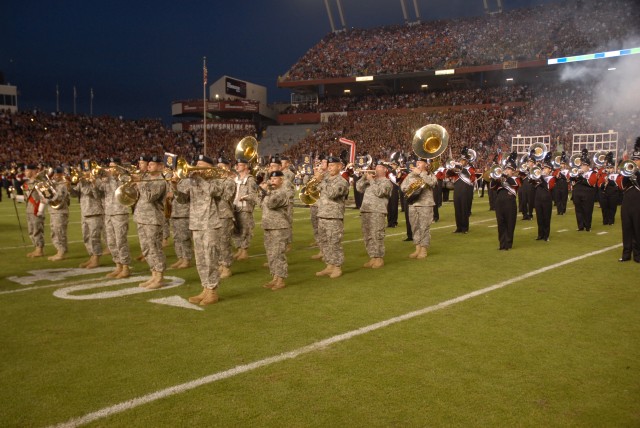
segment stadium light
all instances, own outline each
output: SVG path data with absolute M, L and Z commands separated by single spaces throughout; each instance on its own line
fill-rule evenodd
M 509 82 L 515 80 L 512 78 L 506 78 L 506 82 L 507 80 Z
M 608 68 L 608 71 L 613 71 L 617 69 L 614 67 L 610 67 L 612 68 Z
M 427 89 L 429 85 L 427 84 L 422 84 L 421 87 L 423 89 Z
M 351 93 L 350 89 L 344 89 L 343 93 L 345 94 L 349 94 Z

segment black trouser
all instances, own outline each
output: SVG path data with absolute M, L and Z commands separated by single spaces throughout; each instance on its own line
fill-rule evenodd
M 630 260 L 632 255 L 635 262 L 640 262 L 640 191 L 634 187 L 631 187 L 625 191 L 623 201 L 621 207 L 621 217 L 622 229 L 623 247 L 622 260 Z
M 552 208 L 553 207 L 551 193 L 542 185 L 535 187 L 535 209 L 538 228 L 538 238 L 546 240 L 549 239 Z
M 528 207 L 528 212 L 527 214 L 530 219 L 531 217 L 532 219 L 535 206 L 535 201 L 536 187 L 532 184 L 530 183 L 527 190 L 528 202 L 527 209 Z
M 490 211 L 494 211 L 495 210 L 496 194 L 496 190 L 493 189 L 489 187 L 488 191 L 489 203 L 489 209 Z
M 387 223 L 387 227 L 393 227 L 397 226 L 398 222 L 399 198 L 399 189 L 397 185 L 393 184 L 391 193 L 388 204 Z
M 575 209 L 577 224 L 579 230 L 590 230 L 592 225 L 592 218 L 595 201 L 596 188 L 579 182 L 574 185 L 574 186 L 572 195 Z
M 529 197 L 528 199 L 529 190 L 531 186 L 527 178 L 522 180 L 522 184 L 518 190 L 518 204 L 519 212 L 521 212 L 524 218 L 528 217 L 529 213 Z
M 567 180 L 563 179 L 557 179 L 554 189 L 555 193 L 555 199 L 557 211 L 557 214 L 560 215 L 564 214 L 566 212 L 566 208 L 568 197 L 568 185 Z
M 508 192 L 506 189 L 499 189 L 496 194 L 495 209 L 499 237 L 500 249 L 508 249 L 512 248 L 517 215 L 517 210 L 516 197 Z
M 402 193 L 401 201 L 403 206 L 403 208 L 406 224 L 407 238 L 411 240 L 413 239 L 413 235 L 412 233 L 411 226 L 409 218 L 409 206 L 407 202 L 407 198 L 404 195 L 404 193 Z
M 456 224 L 456 232 L 468 232 L 469 228 L 469 218 L 471 211 L 471 203 L 473 196 L 473 187 L 465 183 L 462 179 L 458 179 L 454 184 L 454 205 Z
M 359 209 L 361 206 L 364 194 L 356 190 L 356 184 L 360 177 L 353 177 L 353 183 L 354 199 L 356 208 Z
M 619 191 L 617 186 L 614 181 L 613 184 L 609 184 L 605 187 L 604 191 L 600 188 L 600 205 L 602 213 L 604 225 L 613 225 L 615 222 L 615 218 L 619 201 Z

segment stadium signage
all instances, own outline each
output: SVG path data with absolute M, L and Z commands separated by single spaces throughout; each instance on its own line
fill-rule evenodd
M 242 98 L 246 98 L 246 86 L 247 86 L 246 82 L 241 81 L 227 77 L 226 76 L 225 83 L 225 93 L 228 95 L 234 96 Z
M 564 57 L 548 59 L 547 62 L 548 65 L 562 64 L 567 63 L 601 59 L 632 55 L 636 54 L 640 54 L 640 47 L 636 47 L 638 48 L 624 49 L 620 50 L 588 54 L 568 57 Z
M 445 69 L 441 70 L 437 70 L 435 71 L 435 75 L 448 75 L 453 74 L 455 73 L 455 69 Z
M 374 76 L 359 76 L 357 77 L 356 78 L 356 82 L 371 81 L 375 80 L 374 79 Z

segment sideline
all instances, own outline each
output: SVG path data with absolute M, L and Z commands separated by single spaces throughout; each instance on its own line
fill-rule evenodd
M 192 389 L 276 363 L 292 359 L 302 355 L 317 351 L 329 346 L 388 326 L 436 311 L 507 286 L 512 284 L 563 266 L 621 247 L 622 243 L 578 256 L 538 269 L 479 290 L 474 291 L 449 300 L 354 330 L 325 339 L 297 349 L 250 363 L 241 365 L 188 382 L 180 384 L 113 405 L 57 425 L 51 426 L 56 428 L 69 427 L 75 427 L 102 419 L 112 415 L 124 412 L 154 401 L 182 393 Z

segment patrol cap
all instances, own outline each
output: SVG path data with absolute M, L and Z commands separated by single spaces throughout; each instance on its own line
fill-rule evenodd
M 35 164 L 28 164 L 26 165 L 25 166 L 25 170 L 35 170 L 37 169 L 37 165 Z
M 281 155 L 280 158 L 281 162 L 283 160 L 287 161 L 291 161 L 290 160 L 289 156 L 285 155 Z
M 329 157 L 328 155 L 326 159 L 328 163 L 341 163 L 342 161 L 340 158 L 336 156 L 330 155 Z
M 121 159 L 118 157 L 110 157 L 107 159 L 107 163 L 114 163 L 119 164 L 121 163 Z
M 213 164 L 215 163 L 213 159 L 205 155 L 201 154 L 196 158 L 196 162 L 200 161 L 205 162 L 211 165 L 215 165 Z
M 154 156 L 150 156 L 148 162 L 163 163 L 164 163 L 164 158 L 163 156 L 153 155 Z
M 272 171 L 269 175 L 269 177 L 284 177 L 284 175 L 282 171 Z
M 229 165 L 230 163 L 230 161 L 226 158 L 222 156 L 221 156 L 217 158 L 217 163 L 220 164 L 225 164 Z
M 269 159 L 269 163 L 272 163 L 281 165 L 281 161 L 279 156 L 278 155 L 274 155 Z
M 239 163 L 247 164 L 249 163 L 247 159 L 243 158 L 237 158 L 236 160 L 236 164 L 241 164 Z
M 138 159 L 138 161 L 150 162 L 149 161 L 151 160 L 151 156 L 147 155 L 140 155 Z

